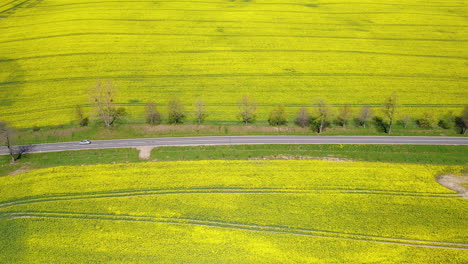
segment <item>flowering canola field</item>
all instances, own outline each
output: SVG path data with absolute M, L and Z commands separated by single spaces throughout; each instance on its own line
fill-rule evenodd
M 284 103 L 292 119 L 298 107 L 311 105 L 318 96 L 336 106 L 349 104 L 356 108 L 366 104 L 377 107 L 388 96 L 394 92 L 398 94 L 402 105 L 402 114 L 420 114 L 424 112 L 444 113 L 448 110 L 460 111 L 468 102 L 467 76 L 468 36 L 466 15 L 468 8 L 462 1 L 400 0 L 383 2 L 378 0 L 340 1 L 217 0 L 155 1 L 23 0 L 0 0 L 0 118 L 11 122 L 17 126 L 27 127 L 68 123 L 75 118 L 75 105 L 88 105 L 88 90 L 99 80 L 112 80 L 119 92 L 117 102 L 126 107 L 133 118 L 142 118 L 143 104 L 151 100 L 163 105 L 172 97 L 179 97 L 190 111 L 197 97 L 203 98 L 208 106 L 211 120 L 226 121 L 235 120 L 238 101 L 244 93 L 255 98 L 259 106 L 259 119 L 265 120 L 273 105 Z
M 462 167 L 355 162 L 304 161 L 193 161 L 61 167 L 38 170 L 3 178 L 0 182 L 0 263 L 248 263 L 466 263 L 468 259 L 468 241 L 465 230 L 468 223 L 467 201 L 436 183 L 434 176 L 438 174 L 462 172 Z

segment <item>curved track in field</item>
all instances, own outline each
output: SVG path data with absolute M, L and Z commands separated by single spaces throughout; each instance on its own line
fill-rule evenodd
M 458 198 L 458 194 L 448 193 L 407 192 L 403 191 L 385 190 L 346 189 L 335 188 L 309 189 L 281 188 L 197 188 L 185 189 L 158 189 L 136 190 L 122 190 L 82 193 L 76 193 L 34 196 L 26 197 L 14 200 L 0 202 L 0 210 L 17 206 L 47 202 L 64 201 L 87 199 L 120 198 L 142 196 L 168 195 L 191 194 L 278 194 L 299 194 L 318 195 L 326 193 L 336 194 L 375 195 L 401 196 L 408 197 L 441 198 Z
M 335 239 L 343 239 L 352 240 L 409 246 L 437 248 L 460 250 L 468 250 L 468 244 L 462 243 L 455 243 L 439 241 L 432 241 L 411 239 L 384 237 L 360 234 L 346 233 L 333 231 L 308 229 L 277 226 L 234 223 L 210 220 L 203 220 L 183 218 L 155 217 L 149 216 L 114 215 L 110 214 L 101 214 L 66 212 L 50 212 L 29 211 L 25 212 L 11 212 L 0 214 L 0 219 L 11 219 L 31 218 L 54 219 L 70 219 L 91 220 L 114 221 L 148 222 L 161 224 L 184 225 L 191 225 L 202 226 L 212 228 L 220 228 L 246 231 L 261 232 L 300 236 L 315 237 L 319 237 Z

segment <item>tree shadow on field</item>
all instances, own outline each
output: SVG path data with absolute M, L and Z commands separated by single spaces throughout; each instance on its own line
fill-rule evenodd
M 13 59 L 4 58 L 0 57 L 0 105 L 3 107 L 7 106 L 11 106 L 18 100 L 20 100 L 20 96 L 23 88 L 24 71 L 19 63 Z
M 32 8 L 41 3 L 44 0 L 26 0 L 28 1 L 23 1 L 15 4 L 12 6 L 6 5 L 6 8 L 0 8 L 0 18 L 4 19 L 20 11 L 25 10 L 29 8 Z

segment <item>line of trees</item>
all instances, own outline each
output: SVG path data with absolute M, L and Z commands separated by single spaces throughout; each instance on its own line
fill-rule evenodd
M 417 119 L 412 118 L 406 114 L 400 119 L 396 120 L 400 108 L 397 95 L 392 93 L 384 101 L 377 115 L 371 106 L 367 105 L 360 108 L 355 116 L 353 110 L 349 105 L 345 105 L 335 110 L 323 99 L 316 99 L 311 112 L 307 107 L 302 107 L 298 110 L 294 123 L 301 127 L 309 127 L 320 134 L 333 123 L 345 128 L 352 122 L 361 127 L 365 128 L 372 123 L 376 128 L 388 134 L 392 134 L 393 126 L 397 122 L 405 128 L 414 121 L 419 127 L 428 128 L 439 126 L 446 129 L 457 127 L 461 129 L 461 133 L 466 134 L 468 125 L 468 106 L 466 106 L 460 116 L 455 116 L 453 112 L 447 113 L 438 119 L 431 113 L 427 112 Z M 117 91 L 111 82 L 104 83 L 98 82 L 91 90 L 89 99 L 95 110 L 96 116 L 103 122 L 106 127 L 110 127 L 127 115 L 125 108 L 116 106 L 114 102 L 117 95 Z M 257 118 L 257 102 L 252 98 L 245 95 L 238 100 L 238 105 L 237 119 L 244 125 L 255 122 Z M 187 118 L 187 113 L 181 101 L 176 98 L 171 98 L 167 105 L 167 124 L 183 124 Z M 288 120 L 285 106 L 280 104 L 273 108 L 269 114 L 267 121 L 272 126 L 283 126 L 288 124 Z M 157 125 L 162 123 L 162 116 L 155 102 L 148 102 L 145 106 L 145 121 L 151 125 Z M 200 98 L 194 102 L 194 121 L 198 124 L 203 124 L 208 116 L 206 103 Z M 89 117 L 85 116 L 81 107 L 77 106 L 76 110 L 78 119 L 81 126 L 86 126 L 89 122 Z

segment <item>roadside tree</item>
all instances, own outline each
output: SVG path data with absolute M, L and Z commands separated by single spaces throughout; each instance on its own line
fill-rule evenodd
M 387 98 L 384 103 L 382 107 L 383 113 L 387 120 L 387 127 L 388 125 L 387 134 L 391 134 L 394 121 L 395 115 L 396 114 L 398 105 L 397 104 L 397 99 L 398 99 L 396 94 L 393 94 Z
M 151 125 L 157 125 L 161 123 L 161 116 L 159 111 L 158 111 L 156 103 L 152 102 L 147 102 L 145 108 L 145 117 L 146 123 L 150 124 Z
M 460 116 L 456 118 L 456 125 L 461 129 L 461 133 L 464 135 L 466 135 L 468 130 L 468 106 L 465 106 Z
M 315 104 L 316 110 L 316 117 L 314 118 L 314 122 L 316 126 L 317 130 L 318 133 L 321 134 L 325 128 L 329 123 L 330 120 L 332 116 L 332 108 L 328 105 L 324 99 L 317 99 Z
M 271 126 L 280 126 L 285 125 L 287 124 L 287 120 L 285 111 L 285 107 L 282 105 L 278 105 L 276 108 L 271 111 L 269 117 L 268 121 Z
M 344 128 L 345 128 L 351 118 L 352 112 L 352 110 L 350 106 L 348 105 L 344 105 L 343 107 L 339 109 L 337 119 L 338 123 Z
M 185 118 L 184 108 L 180 100 L 176 98 L 172 98 L 168 103 L 168 123 L 171 124 L 182 124 Z
M 411 117 L 407 114 L 406 114 L 402 117 L 401 121 L 401 125 L 402 124 L 404 128 L 408 128 L 409 125 L 411 125 L 409 124 L 413 122 Z
M 244 95 L 238 103 L 239 112 L 238 116 L 241 121 L 242 121 L 244 125 L 254 122 L 256 118 L 256 113 L 257 105 L 255 101 L 251 98 L 245 95 Z
M 364 105 L 360 110 L 358 118 L 359 124 L 360 125 L 365 128 L 366 128 L 366 125 L 370 119 L 371 120 L 373 117 L 373 111 L 371 107 L 367 105 Z
M 303 108 L 300 108 L 297 114 L 295 121 L 296 124 L 304 128 L 304 127 L 308 127 L 310 124 L 311 118 L 306 107 L 301 107 Z
M 16 138 L 16 132 L 14 128 L 9 126 L 8 125 L 8 124 L 2 121 L 0 121 L 0 144 L 7 147 L 9 155 L 11 159 L 11 162 L 14 163 L 19 159 L 21 158 L 23 154 L 28 152 L 31 148 L 31 146 L 14 146 L 14 142 Z
M 199 125 L 203 123 L 207 117 L 206 106 L 203 99 L 200 98 L 196 100 L 194 105 L 195 107 L 195 115 L 197 124 L 199 124 Z
M 117 93 L 115 88 L 111 81 L 107 81 L 104 85 L 101 81 L 98 81 L 95 86 L 91 89 L 90 94 L 90 102 L 94 105 L 96 113 L 100 120 L 104 123 L 106 127 L 111 127 L 115 123 L 126 115 L 126 110 L 122 107 L 117 108 L 114 103 Z

